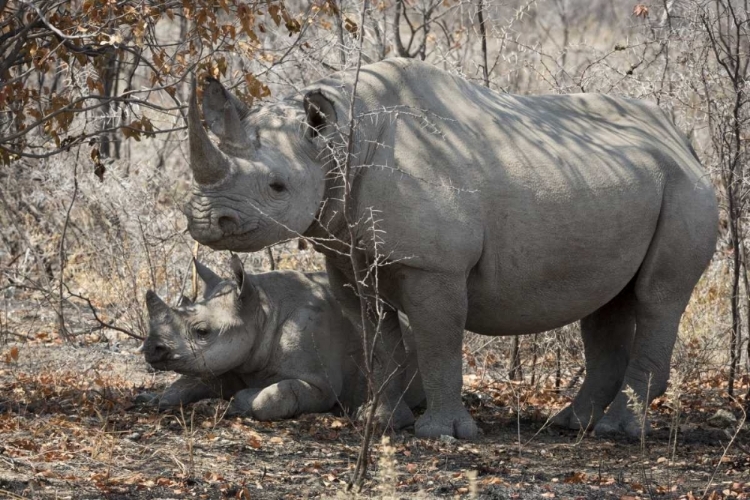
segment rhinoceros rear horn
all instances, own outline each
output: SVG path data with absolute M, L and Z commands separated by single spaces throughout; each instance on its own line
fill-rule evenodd
M 200 184 L 213 184 L 222 181 L 229 172 L 229 164 L 227 159 L 224 155 L 211 141 L 200 120 L 197 99 L 196 82 L 193 78 L 188 114 L 188 120 L 190 151 L 190 164 L 195 180 Z
M 218 80 L 211 78 L 207 78 L 208 83 L 203 96 L 203 112 L 207 122 L 212 131 L 220 138 L 222 147 L 227 146 L 232 149 L 241 150 L 251 149 L 253 145 L 241 121 L 250 113 L 248 106 L 226 90 Z
M 240 258 L 236 254 L 232 253 L 231 261 L 230 263 L 234 279 L 237 286 L 238 292 L 241 299 L 249 296 L 252 292 L 253 288 L 250 282 L 246 277 L 243 264 Z

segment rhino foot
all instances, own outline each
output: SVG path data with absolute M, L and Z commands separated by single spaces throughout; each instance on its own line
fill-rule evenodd
M 190 403 L 190 401 L 183 401 L 178 398 L 171 398 L 162 396 L 158 402 L 158 410 L 161 412 L 178 409 Z
M 418 420 L 415 426 L 415 433 L 417 437 L 428 438 L 438 438 L 443 435 L 452 436 L 459 439 L 473 439 L 477 437 L 479 431 L 476 424 L 471 416 L 465 408 L 462 406 L 452 410 L 445 410 L 438 412 L 434 410 L 427 410 Z
M 404 401 L 399 401 L 395 409 L 389 404 L 385 403 L 381 400 L 375 412 L 374 417 L 375 425 L 381 429 L 386 429 L 399 430 L 413 425 L 416 419 L 411 409 L 406 405 Z M 371 405 L 366 403 L 358 409 L 356 415 L 358 421 L 365 422 L 370 411 Z
M 242 405 L 235 404 L 235 401 L 233 400 L 228 407 L 225 413 L 225 417 L 252 417 L 252 413 L 251 409 Z
M 571 404 L 557 414 L 550 421 L 551 425 L 562 428 L 576 430 L 586 430 L 590 428 L 602 418 L 603 411 L 597 411 L 591 408 L 583 410 L 579 408 L 576 408 L 575 404 Z
M 138 405 L 149 406 L 156 406 L 159 401 L 159 395 L 155 393 L 149 392 L 143 392 L 139 394 L 134 398 L 134 404 Z
M 401 429 L 413 425 L 415 421 L 415 417 L 411 409 L 406 404 L 404 401 L 399 401 L 395 409 L 386 404 L 380 404 L 376 411 L 375 416 L 380 427 L 385 428 L 391 428 L 395 430 Z
M 269 418 L 265 419 L 259 418 L 253 410 L 254 403 L 263 390 L 264 389 L 250 388 L 240 391 L 234 395 L 224 416 L 231 417 L 249 417 L 258 420 L 275 420 Z
M 160 394 L 148 392 L 144 392 L 137 395 L 134 400 L 134 404 L 143 406 L 156 407 L 160 411 L 165 411 L 178 408 L 182 405 L 182 402 L 178 395 L 176 396 L 172 394 Z
M 640 439 L 642 433 L 648 434 L 650 426 L 647 419 L 643 428 L 633 414 L 628 412 L 620 416 L 612 415 L 606 415 L 594 426 L 594 431 L 597 437 L 616 437 L 624 434 L 626 436 L 631 439 Z

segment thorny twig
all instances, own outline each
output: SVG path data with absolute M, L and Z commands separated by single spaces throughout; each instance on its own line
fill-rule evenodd
M 96 309 L 89 298 L 85 296 L 72 292 L 65 283 L 66 292 L 72 297 L 77 298 L 86 302 L 94 317 L 94 318 L 102 327 L 110 329 L 123 333 L 128 336 L 142 341 L 146 339 L 142 336 L 125 329 L 104 321 L 100 318 Z

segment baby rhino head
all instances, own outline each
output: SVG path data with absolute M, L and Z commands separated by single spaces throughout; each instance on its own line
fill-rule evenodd
M 184 296 L 177 308 L 171 308 L 159 298 L 157 294 L 149 290 L 145 296 L 150 322 L 150 330 L 144 346 L 145 360 L 156 369 L 174 371 L 179 373 L 201 376 L 216 376 L 238 367 L 251 356 L 256 337 L 256 322 L 247 320 L 259 314 L 249 314 L 258 304 L 257 293 L 244 271 L 238 256 L 232 255 L 233 280 L 223 280 L 207 267 L 195 261 L 196 268 L 205 286 L 203 299 L 193 303 Z

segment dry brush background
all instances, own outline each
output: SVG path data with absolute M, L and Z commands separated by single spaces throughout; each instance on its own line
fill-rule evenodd
M 359 424 L 325 415 L 272 424 L 223 418 L 224 402 L 201 403 L 178 413 L 161 414 L 132 405 L 137 392 L 164 387 L 171 375 L 150 373 L 136 350 L 148 330 L 143 295 L 151 288 L 173 304 L 181 294 L 195 294 L 190 267 L 193 253 L 224 270 L 228 256 L 194 246 L 180 210 L 190 185 L 184 115 L 189 82 L 194 74 L 218 76 L 249 102 L 273 101 L 334 71 L 353 67 L 361 35 L 365 62 L 398 55 L 419 58 L 500 92 L 525 93 L 603 92 L 657 101 L 688 135 L 715 186 L 723 210 L 717 255 L 697 288 L 681 326 L 670 392 L 651 405 L 654 433 L 642 443 L 618 443 L 548 429 L 544 422 L 574 394 L 583 374 L 582 350 L 576 326 L 518 339 L 465 336 L 465 401 L 486 434 L 476 443 L 420 441 L 403 432 L 374 450 L 378 463 L 362 496 L 460 496 L 490 498 L 750 498 L 750 434 L 744 422 L 750 388 L 750 299 L 747 269 L 748 180 L 750 17 L 747 2 L 719 0 L 657 0 L 642 3 L 607 0 L 385 0 L 371 4 L 360 27 L 361 3 L 346 1 L 289 2 L 80 0 L 69 2 L 0 1 L 0 448 L 0 496 L 96 498 L 262 498 L 341 495 L 357 454 Z M 321 257 L 296 241 L 244 258 L 247 270 L 321 270 Z

